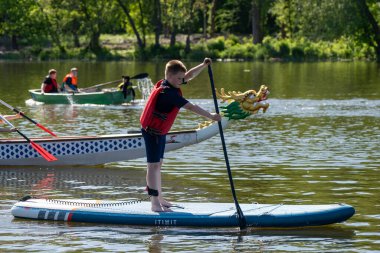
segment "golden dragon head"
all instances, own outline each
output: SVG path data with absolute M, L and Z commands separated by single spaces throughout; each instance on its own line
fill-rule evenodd
M 229 102 L 228 106 L 224 107 L 224 114 L 231 119 L 238 119 L 247 117 L 251 114 L 256 114 L 262 107 L 264 114 L 270 105 L 265 101 L 269 93 L 268 87 L 265 85 L 261 85 L 259 91 L 257 92 L 254 90 L 249 90 L 245 92 L 228 91 L 226 95 L 224 88 L 221 88 L 220 94 L 216 89 L 216 94 L 218 98 L 222 99 L 223 102 Z

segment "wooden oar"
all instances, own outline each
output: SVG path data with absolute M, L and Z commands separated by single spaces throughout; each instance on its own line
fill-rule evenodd
M 20 114 L 20 115 L 28 120 L 46 132 L 50 134 L 55 137 L 57 137 L 57 135 L 55 134 L 50 130 L 45 127 L 39 123 L 35 121 L 27 116 L 22 112 L 16 108 L 13 107 L 2 100 L 0 98 L 0 103 L 7 107 L 13 111 Z
M 117 80 L 108 82 L 95 85 L 85 88 L 83 88 L 81 89 L 82 93 L 84 91 L 89 90 L 103 86 L 114 83 L 119 82 L 123 81 L 121 80 L 123 79 L 119 79 Z M 141 73 L 139 74 L 138 74 L 132 77 L 129 78 L 131 79 L 141 79 L 145 78 L 149 76 L 148 73 Z
M 15 129 L 14 125 L 9 122 L 6 118 L 1 115 L 0 116 L 1 120 L 6 123 L 25 139 L 43 158 L 50 162 L 52 161 L 56 161 L 58 159 L 55 157 L 39 145 L 31 140 L 29 138 L 16 128 Z
M 230 185 L 238 217 L 240 229 L 245 229 L 246 227 L 246 220 L 244 215 L 241 209 L 237 199 L 235 189 L 232 175 L 228 157 L 227 150 L 224 137 L 222 125 L 220 121 L 218 123 L 221 140 L 227 169 Z M 210 64 L 209 66 L 208 64 L 208 72 L 211 85 L 211 89 L 212 91 L 215 109 L 216 113 L 220 114 L 219 113 L 219 111 L 215 88 L 212 69 Z

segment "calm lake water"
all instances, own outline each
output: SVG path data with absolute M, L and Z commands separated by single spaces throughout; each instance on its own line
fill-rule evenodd
M 380 252 L 380 65 L 366 62 L 316 63 L 255 63 L 245 62 L 217 63 L 213 65 L 215 85 L 230 90 L 257 89 L 261 83 L 268 85 L 271 91 L 269 98 L 271 105 L 266 114 L 260 114 L 231 123 L 225 134 L 236 190 L 240 203 L 326 204 L 343 202 L 355 206 L 356 214 L 345 223 L 314 228 L 282 229 L 250 229 L 241 233 L 237 228 L 200 229 L 171 227 L 165 228 L 85 224 L 15 219 L 10 213 L 11 206 L 21 197 L 28 194 L 52 198 L 69 198 L 125 200 L 145 197 L 145 159 L 113 163 L 95 167 L 64 167 L 60 168 L 30 167 L 0 167 L 0 252 L 272 252 Z M 125 74 L 132 75 L 147 71 L 154 82 L 162 77 L 165 63 L 121 62 L 69 62 L 0 62 L 0 98 L 17 107 L 59 135 L 94 135 L 120 133 L 139 127 L 138 119 L 142 109 L 142 104 L 130 106 L 44 105 L 31 102 L 27 90 L 39 86 L 49 68 L 58 69 L 58 80 L 62 79 L 68 69 L 75 66 L 79 68 L 79 84 L 83 87 L 118 79 Z M 163 176 L 163 186 L 166 197 L 173 201 L 233 202 L 231 194 L 219 137 L 215 137 L 196 145 L 166 154 Z M 184 89 L 184 96 L 211 111 L 213 107 L 207 70 Z M 174 126 L 175 130 L 193 128 L 204 119 L 182 110 Z M 36 137 L 45 135 L 40 129 L 22 119 L 13 122 L 27 135 Z M 1 106 L 0 113 L 12 114 L 7 108 Z M 18 135 L 4 134 L 4 138 Z M 198 63 L 185 63 L 191 67 Z

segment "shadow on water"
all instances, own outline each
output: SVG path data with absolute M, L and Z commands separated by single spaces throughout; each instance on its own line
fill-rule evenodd
M 105 224 L 97 224 L 94 226 L 90 223 L 71 222 L 31 220 L 20 218 L 14 218 L 11 222 L 20 227 L 27 227 L 24 225 L 29 225 L 33 224 L 36 228 L 40 227 L 44 227 L 44 234 L 46 230 L 58 228 L 57 235 L 63 235 L 68 233 L 97 232 L 109 232 L 118 233 L 122 235 L 153 235 L 160 234 L 169 236 L 170 235 L 189 235 L 197 237 L 219 235 L 228 236 L 240 238 L 246 236 L 250 236 L 254 235 L 261 236 L 287 236 L 328 238 L 344 238 L 348 239 L 352 238 L 355 234 L 354 230 L 350 228 L 337 225 L 333 225 L 320 227 L 286 228 L 260 228 L 250 227 L 244 230 L 240 230 L 239 228 L 206 228 L 208 229 L 189 227 L 151 227 L 122 225 L 118 226 Z M 41 232 L 33 228 L 29 232 L 37 235 Z

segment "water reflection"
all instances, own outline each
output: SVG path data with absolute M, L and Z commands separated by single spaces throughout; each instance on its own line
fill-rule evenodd
M 333 226 L 326 227 L 290 229 L 270 229 L 260 230 L 249 228 L 243 231 L 237 229 L 215 228 L 206 229 L 186 228 L 153 228 L 133 226 L 115 226 L 99 224 L 95 226 L 88 224 L 38 221 L 31 221 L 16 219 L 11 222 L 17 229 L 9 230 L 6 226 L 3 231 L 16 238 L 22 234 L 28 241 L 27 245 L 21 241 L 12 241 L 13 247 L 22 247 L 26 251 L 36 250 L 40 252 L 47 252 L 55 248 L 64 249 L 70 247 L 71 250 L 90 251 L 99 250 L 105 252 L 125 251 L 140 252 L 175 252 L 179 251 L 206 252 L 217 252 L 229 249 L 239 252 L 266 251 L 282 251 L 284 247 L 288 249 L 296 248 L 302 251 L 312 248 L 330 252 L 353 246 L 355 235 L 353 229 Z M 10 248 L 10 242 L 3 241 L 3 249 Z M 344 242 L 340 248 L 336 248 L 335 244 Z

